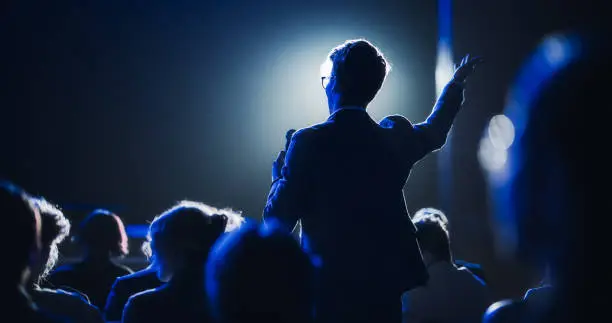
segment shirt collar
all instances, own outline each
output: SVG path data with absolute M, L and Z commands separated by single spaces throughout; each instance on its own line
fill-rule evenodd
M 342 107 L 341 107 L 332 113 L 328 119 L 330 119 L 334 118 L 337 113 L 341 111 L 351 110 L 354 111 L 364 111 L 365 113 L 366 109 L 365 108 L 357 106 L 344 106 Z

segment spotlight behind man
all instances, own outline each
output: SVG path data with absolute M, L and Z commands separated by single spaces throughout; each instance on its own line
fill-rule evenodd
M 462 103 L 465 80 L 482 60 L 465 58 L 442 93 L 431 114 L 425 122 L 414 125 L 402 116 L 390 116 L 377 123 L 366 113 L 366 108 L 381 88 L 389 69 L 389 65 L 381 52 L 367 40 L 351 40 L 333 49 L 324 65 L 330 67 L 322 75 L 322 84 L 327 96 L 330 116 L 326 122 L 293 133 L 287 152 L 282 151 L 273 165 L 272 174 L 273 183 L 264 212 L 264 220 L 274 218 L 291 229 L 301 219 L 304 247 L 319 257 L 321 261 L 318 277 L 317 305 L 316 314 L 317 322 L 399 322 L 401 318 L 401 293 L 427 281 L 427 274 L 415 236 L 415 228 L 408 215 L 403 194 L 403 188 L 413 165 L 429 153 L 442 147 L 455 117 Z

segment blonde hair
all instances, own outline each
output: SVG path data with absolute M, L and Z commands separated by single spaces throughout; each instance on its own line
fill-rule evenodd
M 230 232 L 240 228 L 245 221 L 240 212 L 233 210 L 229 208 L 219 209 L 200 202 L 187 200 L 183 200 L 154 218 L 149 227 L 146 239 L 141 248 L 144 254 L 149 258 L 151 263 L 156 262 L 155 253 L 151 246 L 152 241 L 155 239 L 155 236 L 167 230 L 167 227 L 172 220 L 170 220 L 173 214 L 187 209 L 195 211 L 210 219 L 210 224 L 215 224 L 212 222 L 218 222 L 220 234 Z
M 39 283 L 42 280 L 49 274 L 56 264 L 59 257 L 58 245 L 69 235 L 71 226 L 69 221 L 60 209 L 43 198 L 31 198 L 30 200 L 32 204 L 39 212 L 41 220 L 41 242 L 43 248 L 48 248 L 49 252 L 48 258 L 42 272 L 37 279 Z

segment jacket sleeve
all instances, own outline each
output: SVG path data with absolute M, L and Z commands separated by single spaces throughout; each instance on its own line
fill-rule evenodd
M 273 183 L 268 198 L 264 211 L 263 216 L 264 221 L 276 221 L 291 230 L 296 226 L 298 220 L 307 214 L 309 206 L 312 180 L 310 172 L 312 155 L 314 146 L 312 143 L 313 134 L 311 129 L 302 129 L 294 134 L 291 140 L 285 159 L 285 163 L 281 171 L 282 177 Z
M 413 125 L 405 117 L 397 115 L 387 117 L 381 121 L 380 125 L 384 128 L 390 129 L 396 133 L 395 138 L 399 138 L 401 143 L 400 147 L 404 150 L 401 154 L 410 166 L 421 159 L 431 152 L 440 149 L 445 143 L 453 122 L 463 102 L 463 85 L 456 83 L 449 83 L 442 92 L 432 111 L 426 120 L 421 123 Z
M 451 82 L 444 88 L 433 109 L 429 116 L 424 122 L 414 125 L 415 135 L 422 145 L 422 157 L 431 152 L 440 149 L 445 144 L 447 136 L 450 130 L 454 120 L 464 100 L 463 89 L 463 85 L 458 83 Z

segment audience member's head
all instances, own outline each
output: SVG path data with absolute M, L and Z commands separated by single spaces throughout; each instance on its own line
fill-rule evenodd
M 182 201 L 154 219 L 150 226 L 148 235 L 154 265 L 158 272 L 159 279 L 163 281 L 169 281 L 175 274 L 191 268 L 200 271 L 203 267 L 208 256 L 210 249 L 218 238 L 225 232 L 233 230 L 241 225 L 243 218 L 237 213 L 227 210 L 221 210 L 198 202 L 188 201 Z
M 267 322 L 271 323 L 310 322 L 313 317 L 313 264 L 308 254 L 303 251 L 295 238 L 274 223 L 258 226 L 246 226 L 219 240 L 213 249 L 206 268 L 206 286 L 213 314 L 220 322 Z
M 422 252 L 425 263 L 428 264 L 439 261 L 452 262 L 452 256 L 450 248 L 449 234 L 447 228 L 448 221 L 446 217 L 441 211 L 431 208 L 425 208 L 416 212 L 412 220 L 417 230 L 417 239 Z
M 128 254 L 128 240 L 126 231 L 122 219 L 115 214 L 107 210 L 97 209 L 90 214 L 79 224 L 76 240 L 85 250 L 89 256 L 101 257 L 124 256 Z
M 20 188 L 8 182 L 0 181 L 0 214 L 3 219 L 3 224 L 8 233 L 0 235 L 1 244 L 5 247 L 5 260 L 3 263 L 3 278 L 8 285 L 14 284 L 19 285 L 24 284 L 29 275 L 29 269 L 32 264 L 33 260 L 37 258 L 40 251 L 40 217 L 38 211 L 32 205 L 26 192 Z
M 34 268 L 34 273 L 37 277 L 31 277 L 38 283 L 45 278 L 54 267 L 58 259 L 59 254 L 58 245 L 69 235 L 70 229 L 70 222 L 57 207 L 42 198 L 32 198 L 31 201 L 38 211 L 41 219 L 41 244 L 42 250 L 40 260 L 38 264 L 38 268 Z
M 387 74 L 390 70 L 390 66 L 381 52 L 376 47 L 366 40 L 362 39 L 349 40 L 333 49 L 326 60 L 321 67 L 321 71 L 322 83 L 327 95 L 330 108 L 341 106 L 351 106 L 366 107 L 374 98 L 382 86 Z
M 605 290 L 600 277 L 608 275 L 598 259 L 587 254 L 600 254 L 608 252 L 607 245 L 595 240 L 605 235 L 606 226 L 602 226 L 595 214 L 605 214 L 607 210 L 607 170 L 610 164 L 609 155 L 600 149 L 608 146 L 607 129 L 609 121 L 597 113 L 609 106 L 609 81 L 612 70 L 611 49 L 605 35 L 600 38 L 569 33 L 548 36 L 522 69 L 511 93 L 504 113 L 514 126 L 501 129 L 489 129 L 485 138 L 494 144 L 488 156 L 508 156 L 493 167 L 484 162 L 494 194 L 501 250 L 537 265 L 549 264 L 557 291 L 555 303 L 561 304 L 555 312 L 570 316 L 579 312 L 573 310 L 581 301 L 577 294 L 590 293 L 585 290 L 597 285 L 597 290 Z M 591 303 L 589 311 L 599 309 L 598 305 Z M 564 317 L 572 322 L 576 318 Z
M 587 231 L 596 229 L 599 224 L 589 214 L 599 209 L 603 201 L 599 200 L 601 188 L 597 183 L 607 184 L 601 176 L 607 166 L 607 154 L 591 150 L 607 143 L 602 121 L 593 118 L 582 122 L 588 112 L 585 107 L 596 107 L 592 103 L 609 104 L 600 96 L 607 91 L 612 62 L 607 55 L 611 50 L 604 39 L 593 39 L 573 34 L 558 34 L 547 37 L 523 68 L 509 98 L 508 104 L 504 113 L 514 125 L 514 140 L 505 151 L 508 157 L 507 162 L 500 168 L 489 172 L 496 199 L 498 221 L 501 225 L 499 232 L 506 246 L 512 247 L 516 254 L 528 260 L 552 260 L 551 267 L 571 252 L 571 262 L 582 256 L 582 248 L 576 248 L 588 242 Z

